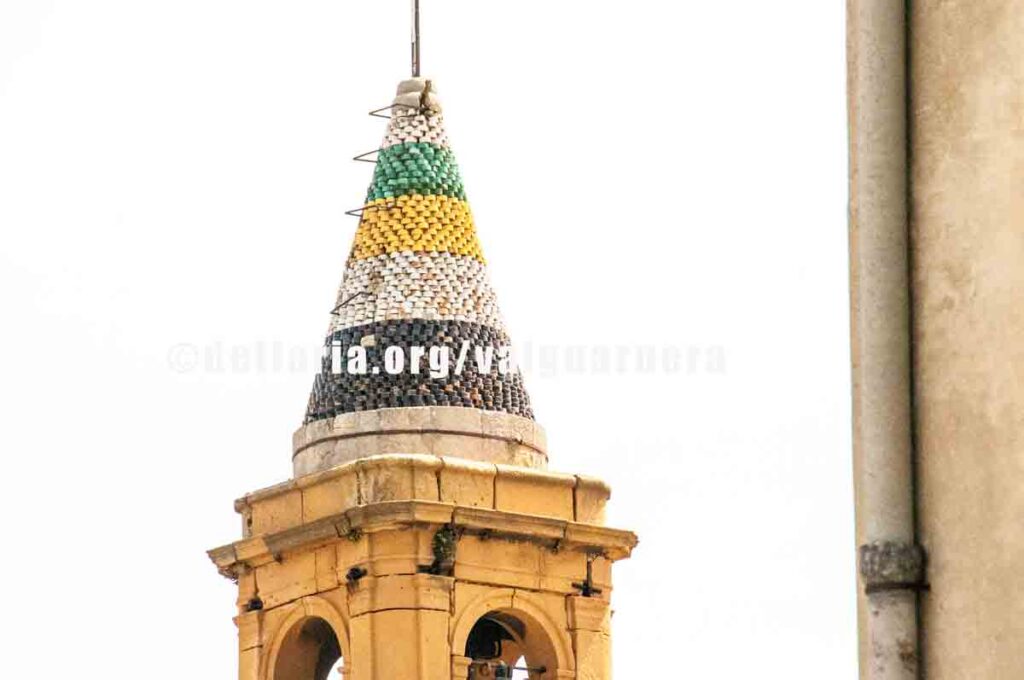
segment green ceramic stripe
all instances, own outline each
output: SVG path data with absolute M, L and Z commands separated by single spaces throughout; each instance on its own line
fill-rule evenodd
M 374 200 L 413 194 L 447 196 L 465 200 L 465 192 L 454 156 L 450 150 L 432 143 L 408 142 L 389 147 L 379 152 L 373 181 L 368 191 L 367 202 Z

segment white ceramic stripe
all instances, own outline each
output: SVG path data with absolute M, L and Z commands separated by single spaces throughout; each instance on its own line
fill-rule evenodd
M 505 330 L 494 292 L 489 282 L 486 267 L 475 258 L 447 253 L 419 253 L 403 252 L 349 262 L 339 292 L 337 304 L 345 303 L 333 318 L 330 332 L 374 322 L 415 319 L 462 321 L 487 325 L 500 330 Z
M 449 143 L 444 127 L 443 116 L 439 113 L 407 115 L 413 110 L 397 106 L 389 123 L 388 129 L 382 144 L 382 148 L 387 148 L 401 143 L 412 142 L 424 142 L 433 143 L 443 147 L 448 147 Z

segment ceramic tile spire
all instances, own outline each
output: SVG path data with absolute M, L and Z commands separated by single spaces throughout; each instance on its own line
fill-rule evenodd
M 380 409 L 433 406 L 470 408 L 533 419 L 532 410 L 519 371 L 499 372 L 497 362 L 510 343 L 491 285 L 463 183 L 445 131 L 441 108 L 430 81 L 417 78 L 402 82 L 399 88 L 344 274 L 326 341 L 325 359 L 313 387 L 305 419 L 307 424 L 349 413 Z M 442 378 L 430 375 L 427 356 L 418 375 L 410 369 L 414 348 L 448 347 L 450 374 Z M 337 370 L 336 357 L 348 358 L 350 347 L 364 348 L 368 368 L 365 374 Z M 398 346 L 407 364 L 395 374 L 385 370 L 385 351 Z M 494 362 L 487 371 L 475 362 L 475 355 L 492 347 Z M 458 375 L 455 364 L 461 352 L 466 358 Z

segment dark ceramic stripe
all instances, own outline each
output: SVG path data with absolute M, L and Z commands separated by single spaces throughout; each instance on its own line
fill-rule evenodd
M 532 419 L 533 413 L 519 372 L 502 376 L 497 370 L 497 354 L 490 372 L 480 374 L 474 359 L 476 346 L 498 348 L 510 344 L 506 334 L 489 326 L 465 322 L 406 320 L 375 323 L 335 331 L 327 340 L 327 349 L 320 372 L 315 381 L 306 416 L 306 423 L 345 413 L 386 408 L 428 406 L 458 406 L 504 412 Z M 408 368 L 395 376 L 384 371 L 384 354 L 388 346 L 401 346 L 408 364 L 413 346 L 423 347 L 429 352 L 430 346 L 449 346 L 451 360 L 449 377 L 435 379 L 430 377 L 427 360 L 422 361 L 421 375 L 413 375 Z M 331 349 L 333 341 L 339 341 L 342 360 L 346 361 L 349 347 L 361 345 L 368 336 L 373 336 L 373 346 L 366 349 L 368 367 L 379 367 L 379 374 L 353 375 L 346 372 L 336 375 L 332 373 Z M 470 343 L 470 350 L 461 375 L 454 375 L 454 365 L 464 342 Z

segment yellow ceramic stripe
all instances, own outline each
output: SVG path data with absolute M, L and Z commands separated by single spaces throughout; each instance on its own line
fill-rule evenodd
M 465 201 L 446 196 L 413 194 L 392 199 L 378 199 L 366 204 L 354 241 L 351 258 L 357 260 L 404 251 L 421 252 L 445 252 L 472 257 L 484 263 L 469 206 Z

